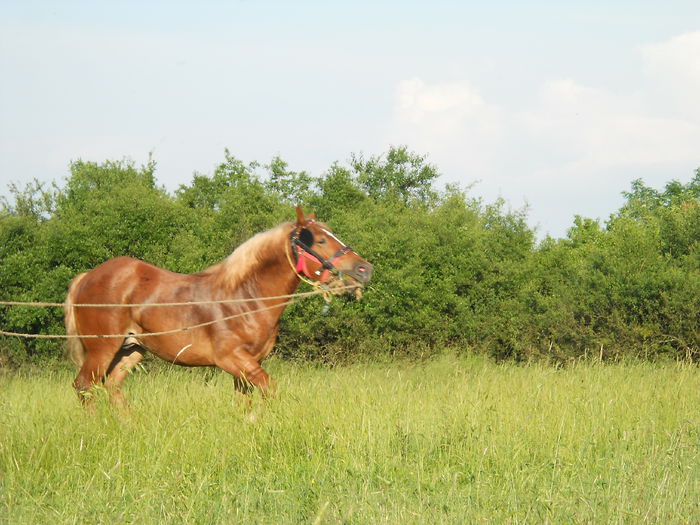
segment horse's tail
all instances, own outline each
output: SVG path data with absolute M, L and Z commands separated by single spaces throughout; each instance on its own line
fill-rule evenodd
M 75 303 L 75 296 L 78 285 L 83 278 L 88 274 L 83 272 L 73 279 L 69 287 L 67 297 L 64 306 L 64 317 L 67 336 L 77 336 L 78 332 L 73 304 Z M 66 347 L 66 355 L 77 367 L 81 367 L 84 361 L 86 350 L 81 339 L 77 337 L 68 337 Z

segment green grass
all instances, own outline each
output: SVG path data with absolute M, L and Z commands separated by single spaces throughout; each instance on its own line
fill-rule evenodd
M 70 386 L 71 374 L 66 371 L 33 375 L 0 376 L 0 519 L 12 523 L 539 523 L 699 523 L 700 514 L 700 369 L 690 365 L 640 363 L 608 365 L 582 364 L 562 369 L 536 365 L 497 364 L 478 357 L 445 357 L 425 363 L 364 364 L 328 369 L 273 360 L 268 366 L 280 389 L 253 424 L 232 394 L 232 381 L 224 373 L 174 368 L 132 374 L 123 390 L 133 407 L 125 414 L 98 403 L 95 413 L 82 411 Z

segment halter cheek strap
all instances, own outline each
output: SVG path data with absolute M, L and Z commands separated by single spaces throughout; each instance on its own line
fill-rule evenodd
M 311 259 L 311 260 L 315 262 L 319 262 L 316 258 L 307 252 L 302 249 L 297 248 L 295 251 L 295 255 L 297 260 L 296 269 L 297 273 L 303 273 L 306 277 L 312 278 L 307 266 L 307 260 Z

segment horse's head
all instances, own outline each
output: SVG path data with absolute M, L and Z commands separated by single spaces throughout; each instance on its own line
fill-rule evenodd
M 301 207 L 297 205 L 297 220 L 295 226 L 290 235 L 291 250 L 294 257 L 297 272 L 304 275 L 310 279 L 326 284 L 335 294 L 353 293 L 359 299 L 364 285 L 370 280 L 373 269 L 372 265 L 361 257 L 351 248 L 339 240 L 325 224 L 317 221 L 314 212 L 305 218 Z

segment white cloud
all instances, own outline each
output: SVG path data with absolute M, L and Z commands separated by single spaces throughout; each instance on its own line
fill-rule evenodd
M 501 143 L 506 130 L 504 126 L 504 112 L 499 106 L 487 103 L 479 93 L 467 83 L 446 83 L 426 84 L 421 78 L 412 78 L 400 82 L 396 90 L 395 97 L 394 117 L 390 127 L 389 142 L 407 144 L 416 149 L 429 152 L 433 158 L 443 160 L 457 155 L 460 159 L 472 159 L 470 170 L 474 175 L 489 167 L 490 153 L 495 153 L 495 146 Z
M 605 217 L 620 205 L 620 192 L 626 189 L 631 179 L 643 176 L 648 183 L 660 185 L 674 178 L 683 178 L 700 165 L 700 32 L 680 36 L 640 49 L 645 66 L 643 82 L 630 92 L 622 93 L 564 78 L 542 81 L 534 103 L 510 110 L 485 96 L 469 82 L 431 83 L 419 78 L 401 81 L 396 90 L 390 143 L 403 143 L 421 152 L 427 152 L 449 179 L 469 183 L 479 179 L 478 193 L 490 199 L 500 194 L 516 206 L 526 200 L 531 204 L 533 222 L 543 224 L 550 230 L 552 224 L 570 224 L 570 217 L 576 214 Z
M 588 170 L 588 176 L 594 176 L 599 167 L 632 167 L 653 164 L 676 162 L 691 162 L 698 158 L 698 145 L 700 141 L 700 126 L 697 121 L 659 114 L 655 107 L 645 102 L 646 98 L 639 93 L 621 95 L 607 91 L 577 84 L 570 80 L 559 80 L 546 83 L 542 88 L 538 105 L 522 113 L 522 130 L 539 140 L 567 150 L 581 168 Z
M 681 115 L 693 114 L 695 118 L 700 118 L 700 62 L 700 31 L 677 36 L 667 41 L 643 47 L 641 51 L 645 64 L 645 71 L 652 85 L 657 88 L 659 95 L 666 95 L 674 108 Z
M 427 86 L 420 78 L 413 78 L 400 83 L 397 91 L 398 105 L 397 109 L 410 121 L 419 122 L 430 115 L 439 115 L 443 118 L 448 117 L 464 117 L 478 113 L 487 107 L 482 97 L 468 85 L 457 83 L 446 83 Z

